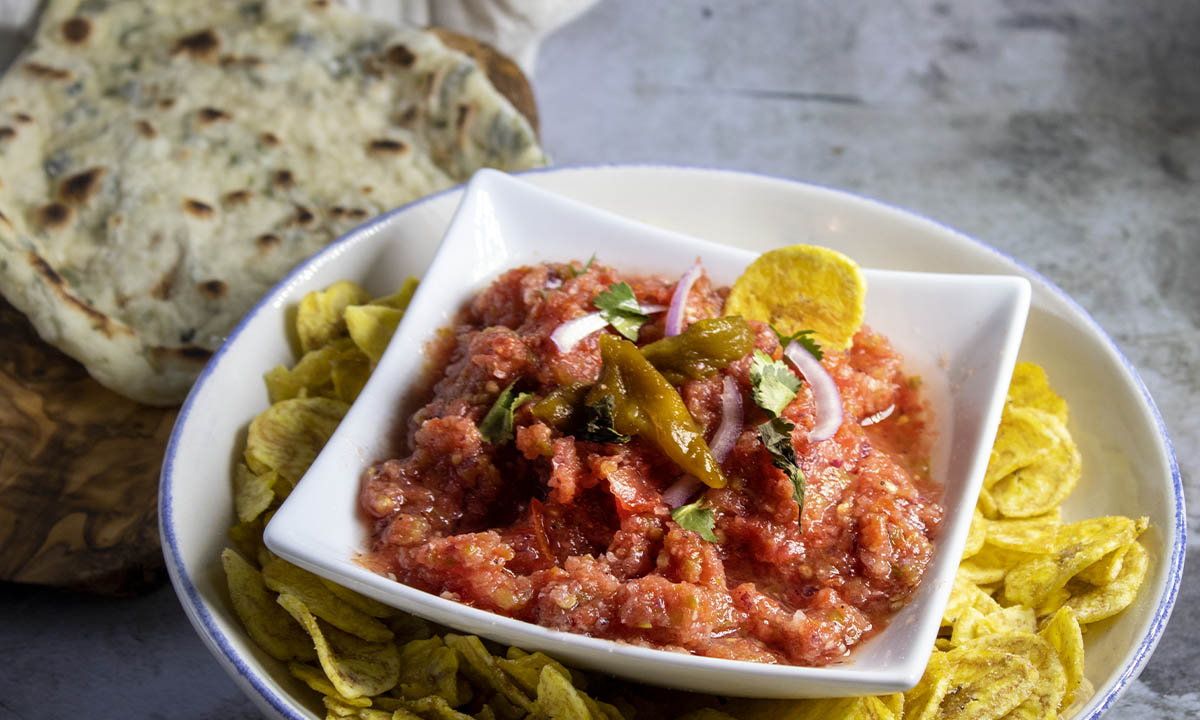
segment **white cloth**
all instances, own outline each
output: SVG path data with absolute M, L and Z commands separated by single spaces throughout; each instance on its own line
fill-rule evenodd
M 347 6 L 377 19 L 420 26 L 434 25 L 468 35 L 491 45 L 515 60 L 525 74 L 531 78 L 539 44 L 543 38 L 593 5 L 598 0 L 340 0 Z M 26 41 L 35 19 L 40 0 L 0 0 L 0 69 Z

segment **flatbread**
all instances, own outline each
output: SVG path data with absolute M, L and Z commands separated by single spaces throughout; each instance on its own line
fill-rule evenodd
M 545 164 L 530 123 L 491 85 L 477 65 L 424 30 L 398 28 L 366 19 L 322 0 L 54 0 L 48 5 L 34 41 L 0 81 L 0 292 L 30 319 L 40 336 L 82 362 L 100 383 L 144 403 L 177 404 L 232 325 L 289 269 L 342 233 L 383 211 L 464 181 L 483 165 L 513 171 Z

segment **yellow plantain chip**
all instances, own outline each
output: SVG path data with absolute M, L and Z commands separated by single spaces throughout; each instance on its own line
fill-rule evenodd
M 299 304 L 295 324 L 302 352 L 305 353 L 328 344 L 339 337 L 345 337 L 347 333 L 343 315 L 345 308 L 351 305 L 360 305 L 369 301 L 369 295 L 358 284 L 348 281 L 340 281 L 321 291 L 314 291 L 306 294 Z
M 293 486 L 303 475 L 329 438 L 350 406 L 342 401 L 325 398 L 297 398 L 274 404 L 251 422 L 244 457 L 249 468 L 260 475 L 273 470 Z
M 897 720 L 903 716 L 904 704 L 904 694 L 898 692 L 887 695 L 877 696 L 880 700 L 889 710 Z
M 1116 580 L 1121 571 L 1125 555 L 1130 545 L 1126 545 L 1114 550 L 1080 572 L 1076 578 L 1093 585 L 1106 585 Z
M 1048 595 L 1061 588 L 1079 572 L 1113 550 L 1131 542 L 1138 533 L 1139 522 L 1124 516 L 1108 516 L 1089 519 L 1063 526 L 1058 531 L 1056 551 L 1027 561 L 1009 571 L 1004 580 L 1004 596 L 1008 603 L 1018 603 L 1037 608 Z
M 988 521 L 987 544 L 1003 549 L 1035 554 L 1047 552 L 1054 548 L 1060 523 L 1055 512 L 1048 515 L 1022 519 L 1012 519 L 1008 518 Z
M 728 712 L 741 720 L 892 720 L 897 717 L 885 702 L 874 696 L 834 698 L 803 700 L 735 700 L 724 707 Z
M 461 671 L 480 688 L 490 689 L 509 702 L 527 713 L 532 712 L 534 704 L 530 697 L 520 690 L 501 669 L 496 660 L 486 649 L 478 637 L 449 634 L 444 635 L 444 643 L 455 650 L 466 660 L 466 664 L 461 666 Z
M 228 548 L 222 551 L 221 558 L 234 610 L 253 641 L 272 657 L 282 661 L 295 659 L 308 660 L 315 657 L 311 643 L 299 626 L 279 608 L 264 582 L 260 572 L 235 551 Z
M 331 371 L 331 376 L 333 387 L 333 396 L 347 403 L 352 403 L 358 397 L 370 376 L 372 367 L 372 363 L 363 352 L 355 347 L 341 353 L 334 359 Z
M 826 248 L 808 245 L 793 245 L 764 253 L 747 267 L 731 288 L 724 310 L 726 315 L 737 315 L 771 324 L 783 335 L 792 335 L 803 330 L 813 330 L 816 341 L 826 350 L 837 352 L 847 349 L 863 321 L 866 285 L 857 263 L 844 255 Z
M 1043 639 L 1029 632 L 1014 632 L 980 637 L 965 644 L 963 650 L 980 649 L 1005 653 L 1010 657 L 1019 657 L 1031 663 L 1034 669 L 1035 684 L 1031 693 L 1005 716 L 1014 720 L 1038 720 L 1054 717 L 1063 699 L 1067 682 L 1064 668 L 1054 648 Z
M 412 719 L 427 720 L 475 720 L 470 716 L 456 710 L 444 699 L 438 696 L 429 696 L 415 701 L 407 701 L 404 706 L 398 710 L 392 720 L 408 720 Z
M 962 557 L 964 559 L 969 558 L 981 550 L 986 539 L 988 530 L 988 521 L 977 508 L 974 512 L 973 519 L 970 526 Z
M 322 699 L 327 711 L 326 720 L 395 720 L 392 712 L 374 708 L 369 706 L 365 707 L 357 705 L 338 695 L 327 695 Z
M 1034 407 L 1053 414 L 1065 424 L 1068 419 L 1068 407 L 1066 401 L 1055 393 L 1051 388 L 1045 370 L 1034 363 L 1018 362 L 1015 366 L 1008 393 L 1008 400 L 1012 405 Z
M 388 618 L 397 614 L 393 608 L 371 598 L 367 597 L 327 579 L 317 576 L 322 584 L 331 592 L 356 609 L 372 617 L 379 618 Z
M 1036 618 L 1033 610 L 1024 606 L 1014 605 L 985 615 L 972 608 L 968 609 L 954 626 L 950 644 L 958 646 L 977 638 L 986 636 L 1019 632 L 1032 634 L 1036 629 Z
M 553 666 L 548 664 L 542 667 L 536 689 L 535 714 L 553 720 L 592 720 L 592 716 L 583 697 L 571 683 L 566 675 Z
M 281 365 L 274 368 L 264 376 L 271 404 L 285 400 L 300 397 L 335 397 L 332 382 L 332 371 L 335 360 L 342 352 L 358 350 L 348 338 L 342 338 L 306 352 L 293 368 L 289 369 Z
M 378 305 L 393 308 L 402 311 L 406 310 L 419 284 L 418 277 L 411 276 L 406 279 L 398 290 L 391 295 L 378 298 L 370 301 L 370 305 Z
M 278 473 L 271 471 L 261 474 L 255 474 L 245 463 L 238 463 L 235 468 L 233 481 L 234 491 L 234 506 L 239 522 L 248 523 L 254 520 L 262 513 L 268 509 L 275 498 L 275 486 L 278 479 Z
M 446 646 L 440 637 L 435 636 L 425 640 L 414 640 L 404 645 L 400 651 L 401 672 L 398 687 L 400 695 L 406 699 L 414 700 L 433 695 L 440 696 L 456 707 L 466 702 L 467 698 L 460 696 L 457 678 L 459 659 L 456 652 Z
M 580 690 L 586 690 L 586 679 L 581 674 L 573 673 L 567 668 L 543 653 L 537 652 L 530 654 L 515 648 L 510 648 L 507 658 L 498 658 L 497 663 L 513 680 L 520 687 L 527 693 L 531 695 L 535 694 L 540 681 L 541 669 L 547 665 L 552 665 L 565 676 L 571 679 L 573 685 Z
M 1085 624 L 1105 619 L 1114 615 L 1127 607 L 1132 603 L 1145 579 L 1148 567 L 1148 554 L 1139 542 L 1135 541 L 1129 544 L 1120 573 L 1114 581 L 1067 600 L 1066 604 L 1075 614 L 1079 622 Z
M 1052 414 L 1033 408 L 1020 408 L 1013 411 L 1038 415 L 1044 426 L 1054 437 L 1053 443 L 1034 462 L 998 479 L 989 489 L 998 511 L 1002 516 L 1026 518 L 1051 512 L 1058 507 L 1074 488 L 1081 474 L 1081 456 L 1064 423 Z
M 974 583 L 956 576 L 943 617 L 942 626 L 953 626 L 958 620 L 961 615 L 969 609 L 975 609 L 981 614 L 988 614 L 1000 610 L 1001 606 L 988 594 L 982 590 Z
M 1054 444 L 1055 438 L 1044 422 L 1044 412 L 1035 408 L 1019 407 L 1007 405 L 1004 409 L 992 450 L 983 485 L 988 490 L 1001 479 L 1020 469 L 1033 464 L 1047 453 L 1049 447 Z
M 1070 590 L 1065 586 L 1049 593 L 1041 602 L 1035 610 L 1037 617 L 1045 617 L 1053 614 L 1066 603 L 1071 596 Z
M 1064 669 L 1066 682 L 1062 706 L 1067 708 L 1074 702 L 1076 691 L 1084 680 L 1084 648 L 1081 628 L 1071 608 L 1063 607 L 1058 610 L 1038 633 L 1057 653 Z
M 372 642 L 382 642 L 392 640 L 395 634 L 377 619 L 359 610 L 329 590 L 319 577 L 280 558 L 274 558 L 264 565 L 262 573 L 267 587 L 279 593 L 288 593 L 299 599 L 312 614 L 339 629 Z
M 936 717 L 942 701 L 950 685 L 949 667 L 946 652 L 934 651 L 931 656 L 921 680 L 910 690 L 903 694 L 903 719 L 908 720 L 932 720 Z
M 386 692 L 397 684 L 399 677 L 399 652 L 392 642 L 373 643 L 331 627 L 323 627 L 300 599 L 288 592 L 278 596 L 277 601 L 308 633 L 316 650 L 321 667 L 339 695 L 348 698 L 370 697 Z
M 312 689 L 322 695 L 331 697 L 344 704 L 355 707 L 370 707 L 372 703 L 371 699 L 366 697 L 352 698 L 346 698 L 340 695 L 320 668 L 297 662 L 289 662 L 288 667 L 289 671 L 293 676 L 302 681 Z
M 1038 682 L 1038 672 L 1028 659 L 1009 652 L 965 645 L 945 653 L 949 682 L 934 715 L 925 716 L 950 720 L 991 720 L 1002 717 L 1021 704 L 1034 692 Z
M 996 519 L 1000 516 L 996 506 L 995 499 L 988 488 L 985 487 L 981 489 L 976 508 L 986 519 Z
M 230 538 L 237 550 L 245 557 L 258 558 L 262 552 L 267 552 L 262 540 L 263 530 L 265 526 L 263 514 L 254 520 L 249 522 L 239 523 L 231 527 L 229 532 Z
M 355 305 L 346 308 L 344 316 L 347 329 L 353 342 L 369 359 L 372 365 L 377 364 L 385 351 L 395 330 L 404 314 L 403 310 L 381 305 Z

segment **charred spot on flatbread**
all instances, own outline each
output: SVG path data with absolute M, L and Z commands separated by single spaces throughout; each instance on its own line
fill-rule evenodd
M 26 124 L 33 122 L 33 117 L 23 112 L 19 112 L 14 115 L 15 120 L 19 123 Z
M 13 227 L 12 224 L 4 214 L 0 211 L 0 222 L 7 226 L 11 229 Z
M 210 107 L 205 107 L 196 112 L 202 124 L 211 124 L 231 120 L 232 114 L 218 108 Z
M 315 219 L 315 215 L 305 206 L 297 204 L 295 208 L 296 213 L 292 222 L 299 225 L 304 226 L 312 223 Z
M 155 126 L 145 119 L 142 119 L 135 122 L 135 128 L 141 136 L 147 139 L 154 139 L 158 134 Z
M 16 136 L 17 132 L 14 128 L 7 126 L 0 126 L 0 141 L 5 141 L 10 139 Z
M 394 65 L 405 68 L 411 67 L 415 63 L 416 57 L 405 45 L 399 44 L 395 44 L 387 50 L 386 55 L 388 62 Z
M 73 17 L 63 21 L 60 27 L 61 34 L 63 38 L 67 43 L 75 45 L 82 44 L 86 42 L 91 33 L 91 24 L 88 19 L 81 17 Z
M 132 335 L 130 328 L 114 324 L 107 315 L 97 310 L 90 305 L 79 300 L 66 289 L 67 284 L 65 280 L 47 261 L 34 251 L 28 251 L 29 263 L 66 302 L 81 311 L 91 319 L 95 328 L 106 336 L 111 338 L 119 331 Z
M 222 198 L 222 203 L 227 206 L 231 206 L 242 205 L 248 203 L 252 196 L 251 191 L 244 189 L 227 192 Z
M 264 132 L 259 136 L 259 140 L 264 146 L 274 147 L 280 145 L 281 143 L 280 139 L 274 134 L 270 132 Z
M 187 343 L 176 347 L 156 346 L 149 348 L 151 355 L 159 361 L 173 360 L 182 360 L 204 364 L 211 358 L 213 351 L 195 344 Z
M 295 186 L 295 177 L 291 170 L 285 169 L 281 169 L 274 172 L 272 177 L 272 181 L 275 186 L 285 189 L 289 189 Z
M 175 272 L 171 271 L 163 275 L 160 279 L 149 291 L 150 296 L 159 300 L 165 300 L 169 299 L 173 291 L 175 282 Z
M 219 62 L 222 67 L 230 68 L 235 67 L 250 68 L 257 67 L 263 64 L 264 60 L 258 56 L 250 55 L 241 56 L 230 54 L 225 54 L 220 57 Z
M 206 60 L 214 57 L 220 45 L 220 39 L 212 29 L 206 29 L 180 37 L 170 51 L 172 56 L 185 54 L 194 59 Z
M 166 110 L 171 108 L 175 105 L 176 101 L 174 98 L 163 98 L 158 101 L 158 108 Z
M 195 217 L 202 219 L 207 219 L 211 217 L 215 211 L 213 207 L 199 200 L 192 198 L 184 198 L 183 205 L 184 210 Z
M 213 279 L 197 284 L 197 291 L 204 297 L 213 300 L 217 300 L 225 297 L 228 291 L 227 283 L 219 279 Z
M 106 171 L 104 167 L 94 167 L 68 176 L 59 184 L 58 193 L 59 199 L 71 205 L 79 206 L 84 204 L 99 190 L 102 178 Z
M 407 145 L 401 141 L 388 138 L 371 140 L 368 144 L 368 153 L 374 155 L 400 155 L 407 151 Z
M 25 72 L 39 79 L 58 80 L 69 80 L 72 76 L 70 71 L 36 62 L 26 62 L 23 67 Z
M 270 233 L 265 233 L 258 236 L 255 240 L 256 246 L 261 254 L 265 254 L 269 252 L 274 248 L 282 244 L 282 240 L 278 235 Z
M 37 211 L 36 216 L 38 226 L 44 229 L 53 230 L 62 228 L 69 224 L 73 214 L 71 208 L 60 202 L 52 202 L 43 206 Z

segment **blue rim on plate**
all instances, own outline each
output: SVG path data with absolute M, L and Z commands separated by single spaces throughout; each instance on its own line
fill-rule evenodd
M 1091 713 L 1077 720 L 1095 720 L 1106 712 L 1145 665 L 1158 642 L 1170 616 L 1181 583 L 1186 549 L 1186 524 L 1182 478 L 1172 443 L 1162 416 L 1138 372 L 1111 337 L 1077 301 L 1035 269 L 984 242 L 923 215 L 850 192 L 814 183 L 761 173 L 690 166 L 651 164 L 595 164 L 548 167 L 514 173 L 520 176 L 579 171 L 650 170 L 693 172 L 768 181 L 824 191 L 932 224 L 1017 267 L 1043 289 L 1067 305 L 1102 339 L 1137 387 L 1156 424 L 1170 468 L 1177 531 L 1171 542 L 1166 588 L 1153 615 L 1149 629 L 1107 693 L 1095 705 Z M 172 500 L 175 460 L 180 432 L 190 412 L 193 400 L 231 343 L 247 325 L 280 292 L 305 273 L 308 266 L 319 259 L 340 254 L 351 240 L 372 235 L 394 216 L 455 192 L 462 192 L 461 184 L 419 199 L 378 216 L 333 241 L 288 273 L 240 320 L 200 374 L 180 409 L 164 454 L 159 491 L 159 525 L 168 572 L 177 590 L 182 589 L 191 606 L 184 608 L 195 626 L 222 652 L 224 659 L 266 704 L 288 720 L 307 720 L 293 710 L 294 699 L 278 694 L 250 669 L 247 659 L 235 649 L 217 625 L 186 570 L 175 533 Z

